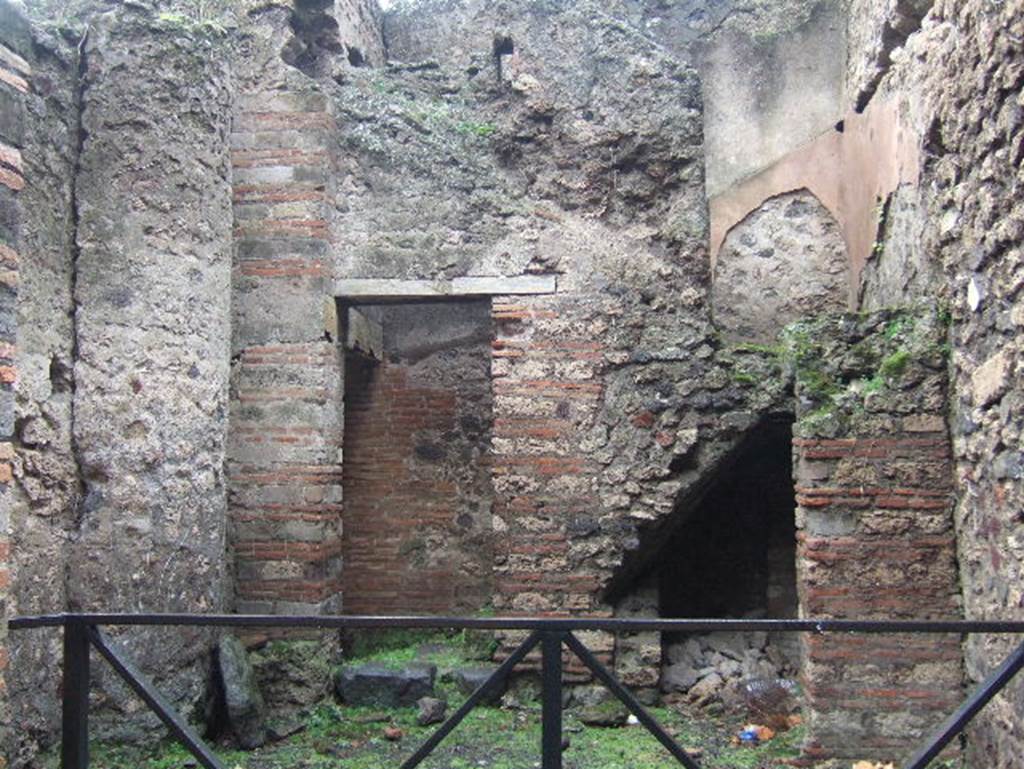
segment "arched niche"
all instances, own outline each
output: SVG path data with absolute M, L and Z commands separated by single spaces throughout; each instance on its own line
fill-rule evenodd
M 784 326 L 801 318 L 846 309 L 849 280 L 849 266 L 841 229 L 837 221 L 819 200 L 805 188 L 769 198 L 728 232 L 715 262 L 712 292 L 712 307 L 715 324 L 726 338 L 733 342 L 770 343 Z

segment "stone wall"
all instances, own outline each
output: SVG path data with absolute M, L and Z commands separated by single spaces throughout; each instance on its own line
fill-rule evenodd
M 842 118 L 843 108 L 846 26 L 841 1 L 797 2 L 774 0 L 766 3 L 737 5 L 720 29 L 700 47 L 699 62 L 705 101 L 706 157 L 709 195 L 716 195 L 762 169 L 828 130 Z
M 576 308 L 572 298 L 549 297 L 496 299 L 494 312 L 497 329 L 495 356 L 495 450 L 493 473 L 496 493 L 495 526 L 497 538 L 495 608 L 502 613 L 589 613 L 594 610 L 600 581 L 586 571 L 584 562 L 594 555 L 585 536 L 574 536 L 575 529 L 593 527 L 590 517 L 600 506 L 595 481 L 600 467 L 589 454 L 584 431 L 598 416 L 604 385 L 595 376 L 596 364 L 602 360 L 602 341 L 568 331 Z
M 876 245 L 866 263 L 860 280 L 858 302 L 863 309 L 875 310 L 931 301 L 946 294 L 947 288 L 941 274 L 941 267 L 930 250 L 926 236 L 927 218 L 921 214 L 926 208 L 927 191 L 915 185 L 904 184 L 899 186 L 880 207 L 880 217 Z
M 9 641 L 7 623 L 11 608 L 11 520 L 15 456 L 14 391 L 17 378 L 17 304 L 23 247 L 23 193 L 26 186 L 25 161 L 22 153 L 27 132 L 25 106 L 30 91 L 31 67 L 25 57 L 29 55 L 28 25 L 15 6 L 4 0 L 0 4 L 0 140 L 0 745 L 6 746 L 13 724 L 8 694 Z M 0 766 L 5 767 L 9 764 L 4 752 L 0 757 Z
M 707 327 L 700 286 L 707 268 L 700 256 L 704 225 L 700 165 L 690 161 L 700 149 L 699 86 L 692 71 L 663 56 L 652 45 L 589 5 L 560 10 L 555 16 L 520 14 L 505 31 L 514 39 L 515 53 L 501 56 L 501 81 L 489 38 L 477 55 L 485 68 L 473 73 L 459 67 L 393 69 L 356 78 L 337 90 L 339 178 L 344 179 L 334 215 L 339 239 L 333 268 L 339 280 L 483 281 L 492 283 L 496 345 L 493 362 L 495 534 L 505 550 L 496 554 L 495 609 L 516 612 L 603 611 L 598 588 L 616 562 L 622 525 L 601 497 L 602 468 L 615 460 L 630 465 L 629 451 L 646 451 L 667 465 L 673 453 L 653 440 L 654 415 L 629 423 L 639 404 L 628 409 L 606 390 L 614 380 L 617 393 L 638 373 L 629 366 L 634 347 L 663 351 L 671 337 L 699 347 Z M 554 293 L 510 296 L 500 286 L 532 276 L 547 276 Z M 574 35 L 579 61 L 548 57 L 554 35 Z M 669 510 L 675 487 L 656 488 L 668 472 L 650 472 L 651 504 Z M 637 120 L 624 101 L 627 90 L 662 106 Z M 610 446 L 609 429 L 621 425 L 623 453 Z M 632 308 L 646 307 L 647 325 L 636 323 Z M 629 445 L 638 429 L 645 437 L 641 448 Z M 590 86 L 582 72 L 596 73 Z
M 958 613 L 948 503 L 954 490 L 966 610 L 973 616 L 1019 616 L 1020 395 L 1019 307 L 1021 12 L 1013 3 L 941 0 L 924 16 L 926 3 L 857 1 L 844 28 L 833 3 L 681 3 L 655 9 L 633 2 L 446 3 L 413 5 L 388 18 L 391 57 L 441 62 L 380 66 L 388 53 L 371 0 L 297 4 L 245 0 L 223 39 L 216 23 L 132 5 L 94 17 L 88 39 L 29 38 L 22 23 L 0 61 L 1 131 L 33 130 L 2 139 L 0 212 L 19 225 L 19 274 L 17 323 L 3 330 L 17 358 L 12 468 L 14 602 L 18 611 L 96 608 L 332 612 L 344 609 L 342 546 L 344 442 L 345 359 L 336 299 L 361 280 L 491 301 L 493 511 L 481 492 L 436 503 L 477 508 L 465 552 L 481 526 L 497 539 L 491 600 L 502 613 L 648 614 L 659 599 L 649 577 L 661 543 L 681 535 L 711 480 L 765 413 L 787 408 L 787 367 L 768 350 L 742 343 L 770 339 L 744 327 L 726 344 L 713 328 L 704 163 L 716 164 L 723 187 L 812 135 L 820 138 L 714 199 L 710 253 L 721 258 L 716 311 L 739 301 L 728 260 L 788 246 L 774 216 L 751 215 L 769 198 L 809 191 L 839 222 L 850 264 L 848 294 L 869 308 L 948 296 L 952 318 L 953 460 L 940 418 L 946 394 L 935 323 L 889 315 L 821 330 L 835 345 L 813 357 L 839 368 L 814 372 L 798 360 L 800 518 L 804 612 L 914 612 L 903 592 L 944 616 Z M 807 676 L 819 756 L 843 741 L 883 756 L 897 727 L 921 730 L 957 689 L 956 643 L 915 649 L 912 664 L 891 666 L 893 645 L 844 646 L 829 638 L 809 641 Z M 132 636 L 145 666 L 164 670 L 174 699 L 194 703 L 208 637 L 158 634 Z M 25 744 L 44 736 L 57 711 L 31 696 L 56 640 L 40 635 L 14 648 L 19 670 L 9 675 Z M 975 744 L 1009 767 L 1022 756 L 1012 691 L 974 733 Z M 616 664 L 632 685 L 650 690 L 657 673 L 658 639 L 650 636 L 620 642 Z M 825 305 L 793 301 L 795 316 L 837 306 L 839 248 L 833 227 L 823 225 L 790 241 L 827 240 Z M 731 104 L 736 60 L 766 67 L 755 104 Z M 835 126 L 841 44 L 846 34 L 855 46 L 847 78 L 851 111 Z M 1006 648 L 977 640 L 968 646 L 968 674 L 980 678 Z M 436 399 L 436 431 L 450 431 L 449 399 Z M 788 130 L 795 100 L 811 100 L 800 130 Z M 611 638 L 588 638 L 606 660 L 617 652 Z M 899 719 L 889 704 L 898 693 L 916 704 Z M 804 53 L 823 66 L 789 78 Z M 419 384 L 415 365 L 403 365 L 404 385 Z M 893 600 L 875 606 L 863 597 L 880 591 Z M 851 672 L 834 687 L 837 659 Z M 866 669 L 863 654 L 887 661 Z M 106 576 L 116 560 L 125 579 Z
M 847 256 L 839 224 L 810 191 L 802 190 L 770 198 L 729 231 L 715 259 L 712 292 L 712 310 L 715 323 L 727 339 L 736 342 L 771 344 L 786 325 L 804 318 L 840 311 L 846 307 L 849 282 Z
M 931 7 L 935 4 L 935 0 L 849 0 L 846 21 L 848 31 L 849 51 L 846 62 L 846 87 L 847 101 L 859 111 L 864 109 L 874 95 L 886 73 L 910 35 L 920 27 L 923 19 Z
M 69 608 L 107 611 L 213 611 L 223 607 L 225 488 L 223 470 L 228 365 L 230 248 L 230 195 L 227 139 L 230 114 L 230 74 L 216 38 L 186 24 L 156 20 L 144 10 L 129 7 L 94 19 L 83 47 L 81 126 L 85 135 L 75 180 L 76 240 L 72 255 L 75 337 L 73 435 L 83 488 L 76 510 L 67 577 Z M 208 633 L 155 631 L 125 635 L 142 668 L 166 671 L 165 692 L 175 702 L 195 705 L 204 693 Z M 111 689 L 100 703 L 131 714 L 143 706 Z M 130 734 L 135 721 L 123 717 L 104 722 L 95 733 Z
M 708 192 L 713 195 L 761 169 L 830 128 L 842 117 L 847 26 L 842 2 L 831 0 L 685 0 L 669 3 L 641 2 L 637 0 L 608 0 L 600 4 L 600 13 L 658 45 L 677 60 L 694 66 L 699 72 L 704 106 L 704 157 Z M 532 41 L 520 34 L 522 16 L 566 12 L 574 3 L 564 1 L 534 5 L 518 3 L 486 3 L 475 0 L 446 0 L 397 6 L 383 16 L 389 56 L 400 63 L 437 60 L 455 68 L 488 71 L 500 39 L 512 48 L 501 56 L 509 64 Z M 564 49 L 555 41 L 544 52 L 545 56 Z
M 298 0 L 297 2 L 279 3 L 269 6 L 249 3 L 251 17 L 258 18 L 270 11 L 275 17 L 287 19 L 287 29 L 280 27 L 281 33 L 271 43 L 280 47 L 280 56 L 283 61 L 312 77 L 329 77 L 342 82 L 351 68 L 383 65 L 385 58 L 385 47 L 382 32 L 380 8 L 374 0 Z M 265 25 L 266 18 L 259 21 Z

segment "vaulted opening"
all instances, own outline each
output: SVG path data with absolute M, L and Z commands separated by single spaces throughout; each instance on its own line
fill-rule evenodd
M 779 618 L 796 616 L 795 525 L 794 518 L 795 502 L 792 475 L 790 419 L 780 418 L 762 422 L 740 451 L 740 457 L 714 483 L 685 526 L 670 539 L 657 568 L 659 579 L 661 616 L 679 618 L 716 617 Z
M 772 414 L 759 421 L 705 480 L 701 493 L 681 503 L 671 522 L 654 537 L 643 538 L 635 561 L 645 565 L 636 569 L 631 588 L 620 589 L 617 611 L 622 616 L 655 616 L 666 618 L 762 619 L 797 617 L 795 496 L 792 475 L 792 415 Z M 661 638 L 661 694 L 699 700 L 718 699 L 735 701 L 744 686 L 755 680 L 770 682 L 793 677 L 799 664 L 798 638 L 782 634 L 717 632 L 697 635 L 663 633 Z M 630 643 L 619 643 L 620 664 L 629 665 Z
M 656 567 L 660 616 L 668 618 L 734 618 L 738 619 L 795 618 L 797 614 L 795 499 L 792 475 L 791 416 L 778 416 L 761 421 L 739 449 L 735 462 L 715 479 L 685 525 L 669 539 Z M 797 638 L 792 634 L 766 635 L 762 633 L 720 634 L 698 640 L 700 651 L 691 639 L 665 635 L 663 643 L 665 661 L 671 664 L 685 659 L 693 663 L 695 671 L 709 667 L 724 668 L 723 679 L 775 678 L 793 673 L 798 662 Z

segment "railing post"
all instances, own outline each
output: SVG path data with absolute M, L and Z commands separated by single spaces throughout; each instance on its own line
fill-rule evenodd
M 90 644 L 85 624 L 78 619 L 70 618 L 65 621 L 63 640 L 62 731 L 61 769 L 88 769 L 89 763 L 88 728 L 88 701 L 90 676 L 89 661 Z
M 542 769 L 562 769 L 562 632 L 543 632 L 542 643 Z

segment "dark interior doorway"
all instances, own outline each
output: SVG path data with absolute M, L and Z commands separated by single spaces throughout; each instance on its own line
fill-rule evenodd
M 665 547 L 658 571 L 661 616 L 675 618 L 721 618 L 796 617 L 797 607 L 794 512 L 796 507 L 792 475 L 791 418 L 780 416 L 760 422 L 741 450 L 734 463 L 715 482 L 689 519 Z

